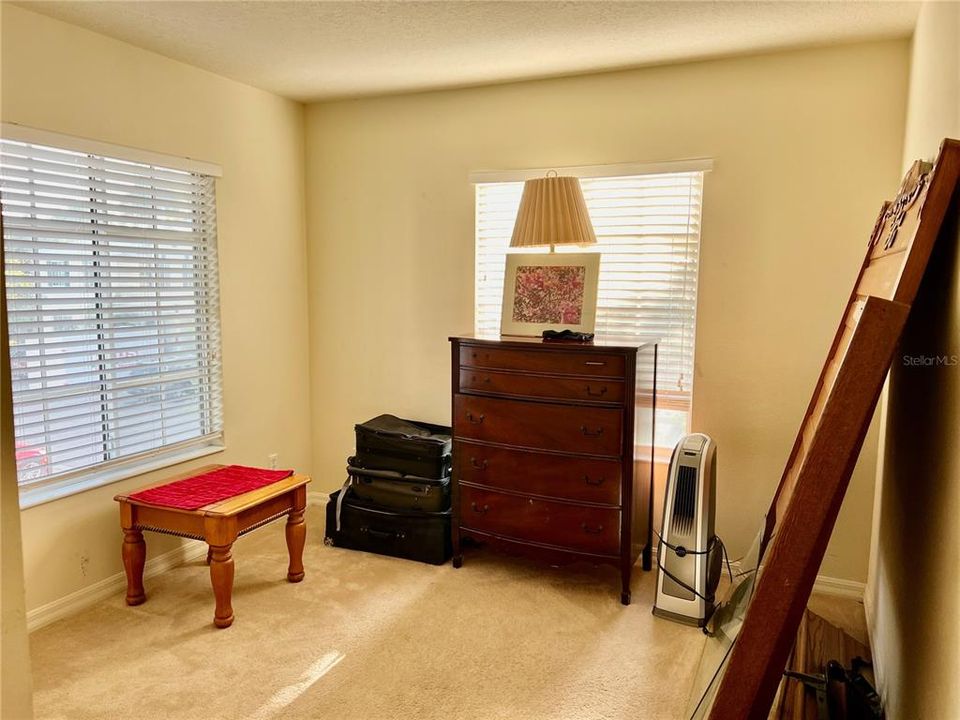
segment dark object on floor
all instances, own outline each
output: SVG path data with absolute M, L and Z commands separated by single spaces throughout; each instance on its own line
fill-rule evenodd
M 841 668 L 846 678 L 846 706 L 847 716 L 852 720 L 881 720 L 884 716 L 881 699 L 875 688 L 875 680 L 872 670 L 872 664 L 865 661 L 859 657 L 855 657 L 852 662 L 852 668 L 848 671 Z M 867 673 L 862 672 L 867 669 Z
M 452 442 L 450 427 L 406 420 L 388 414 L 384 414 L 355 426 L 356 436 L 356 454 L 351 464 L 367 470 L 388 470 L 426 478 L 442 478 L 450 475 Z
M 326 544 L 423 562 L 438 565 L 445 563 L 451 556 L 450 528 L 450 511 L 431 513 L 415 511 L 397 511 L 366 503 L 358 499 L 349 489 L 335 491 L 330 497 L 326 510 Z M 348 492 L 340 506 L 339 531 L 337 527 L 337 502 L 341 492 Z
M 594 337 L 594 333 L 578 332 L 567 329 L 562 331 L 548 330 L 543 331 L 542 336 L 543 340 L 555 342 L 587 342 L 592 341 Z
M 796 640 L 769 716 L 770 720 L 879 720 L 883 715 L 879 697 L 873 688 L 872 670 L 869 648 L 837 626 L 807 609 L 801 621 Z M 842 659 L 850 659 L 851 669 L 845 670 Z
M 355 466 L 355 458 L 349 458 L 347 470 L 350 476 L 351 485 L 357 497 L 377 505 L 396 510 L 417 510 L 425 512 L 441 512 L 450 508 L 449 478 L 432 479 L 403 474 L 389 470 L 367 470 Z
M 815 696 L 816 720 L 880 720 L 884 717 L 880 698 L 870 681 L 859 671 L 873 666 L 859 658 L 853 658 L 851 670 L 847 671 L 839 661 L 833 659 L 827 663 L 825 674 L 808 674 L 785 670 L 784 676 L 789 679 L 799 681 L 806 688 L 809 699 L 811 690 Z M 804 717 L 812 717 L 811 702 L 807 701 Z

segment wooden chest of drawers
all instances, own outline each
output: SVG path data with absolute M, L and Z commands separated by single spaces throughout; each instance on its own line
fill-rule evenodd
M 515 552 L 529 553 L 553 563 L 579 560 L 617 565 L 621 572 L 621 602 L 629 605 L 631 569 L 642 555 L 644 569 L 650 569 L 652 546 L 652 481 L 657 342 L 632 345 L 608 343 L 572 344 L 545 343 L 539 339 L 455 337 L 451 339 L 454 452 L 453 481 L 453 529 L 454 567 L 462 566 L 462 540 L 466 538 Z

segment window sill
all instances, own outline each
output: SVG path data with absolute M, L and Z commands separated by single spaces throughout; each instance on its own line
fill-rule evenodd
M 218 444 L 186 449 L 175 453 L 156 456 L 142 461 L 100 471 L 94 470 L 81 475 L 34 486 L 21 487 L 19 499 L 21 511 L 89 490 L 124 480 L 181 463 L 222 452 L 226 449 L 224 445 Z

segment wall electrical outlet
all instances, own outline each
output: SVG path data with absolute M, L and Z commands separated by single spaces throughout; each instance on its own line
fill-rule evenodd
M 278 453 L 272 453 L 268 455 L 268 461 L 270 469 L 278 469 Z

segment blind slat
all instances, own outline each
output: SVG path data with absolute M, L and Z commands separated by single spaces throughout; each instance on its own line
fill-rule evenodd
M 48 410 L 54 410 L 58 413 L 62 412 L 63 416 L 51 419 L 38 414 L 37 404 L 24 403 L 15 415 L 15 422 L 24 428 L 24 432 L 31 432 L 37 427 L 48 427 L 52 430 L 65 426 L 69 427 L 75 422 L 77 417 L 102 409 L 105 400 L 98 391 L 82 395 L 49 401 L 46 405 Z M 151 402 L 161 397 L 161 391 L 154 388 L 143 394 L 141 398 L 144 402 Z M 222 394 L 219 390 L 209 394 L 219 399 Z M 209 412 L 216 412 L 216 407 L 210 407 Z

